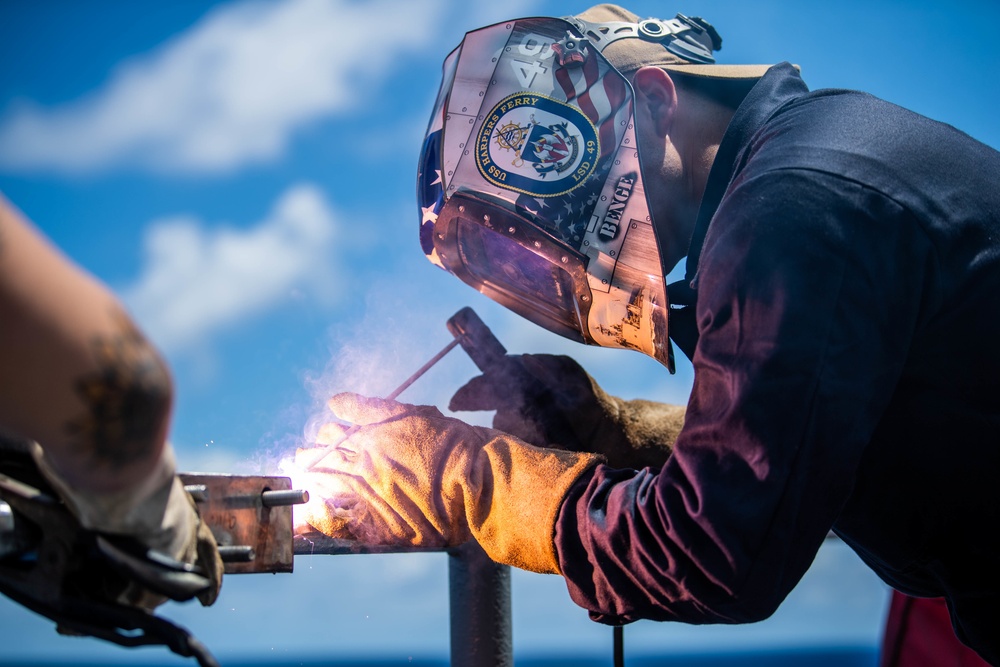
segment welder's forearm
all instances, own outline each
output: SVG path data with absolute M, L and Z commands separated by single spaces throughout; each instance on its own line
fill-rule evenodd
M 590 612 L 592 620 L 617 625 L 638 620 L 673 621 L 699 624 L 758 621 L 767 616 L 763 602 L 738 595 L 739 585 L 750 569 L 750 563 L 736 547 L 732 536 L 720 536 L 714 526 L 702 526 L 706 518 L 688 515 L 683 493 L 660 491 L 658 482 L 663 473 L 652 470 L 613 469 L 602 465 L 582 476 L 567 493 L 557 519 L 554 539 L 559 565 L 573 601 Z M 669 521 L 650 517 L 662 511 L 667 499 L 671 509 Z
M 41 443 L 50 464 L 68 484 L 83 492 L 106 493 L 118 492 L 148 477 L 158 464 L 164 448 L 172 401 L 172 384 L 166 367 L 154 348 L 136 328 L 116 298 L 101 283 L 70 261 L 0 196 L 0 328 L 0 427 Z
M 669 458 L 684 423 L 685 411 L 684 406 L 641 400 L 626 400 L 608 395 L 598 388 L 595 392 L 600 410 L 590 411 L 590 415 L 601 414 L 603 418 L 591 420 L 597 427 L 587 430 L 584 419 L 578 419 L 575 423 L 583 426 L 583 432 L 579 439 L 585 449 L 603 455 L 608 465 L 614 468 L 641 469 L 646 467 L 661 468 Z
M 494 561 L 539 573 L 560 573 L 553 536 L 560 508 L 568 490 L 580 477 L 600 462 L 600 457 L 593 454 L 535 447 L 507 435 L 494 431 L 495 436 L 480 450 L 479 467 L 488 469 L 488 473 L 479 472 L 471 476 L 468 486 L 472 502 L 466 501 L 467 519 L 473 536 Z M 489 479 L 489 484 L 483 484 L 479 479 Z

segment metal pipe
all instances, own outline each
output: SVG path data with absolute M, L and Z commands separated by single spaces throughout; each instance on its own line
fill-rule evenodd
M 473 540 L 449 552 L 449 583 L 451 667 L 513 667 L 511 610 L 510 567 L 496 562 L 489 558 L 477 542 Z
M 332 538 L 316 532 L 296 535 L 294 539 L 295 556 L 408 553 L 448 551 L 449 557 L 449 602 L 451 667 L 513 667 L 510 572 L 509 566 L 493 562 L 474 540 L 455 548 L 367 545 L 352 540 Z
M 441 552 L 446 550 L 441 547 L 421 547 L 405 545 L 370 545 L 347 539 L 332 538 L 318 532 L 295 534 L 293 544 L 293 551 L 296 556 L 307 555 L 350 555 Z
M 307 503 L 309 499 L 309 495 L 308 491 L 300 489 L 292 489 L 290 490 L 264 490 L 261 495 L 261 502 L 266 507 L 288 506 Z

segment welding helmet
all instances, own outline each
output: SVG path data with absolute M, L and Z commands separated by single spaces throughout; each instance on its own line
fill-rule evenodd
M 632 85 L 601 52 L 609 45 L 624 38 L 656 42 L 671 60 L 694 65 L 712 64 L 718 37 L 707 23 L 679 15 L 676 19 L 594 23 L 574 18 L 522 18 L 471 31 L 443 63 L 443 80 L 426 134 L 418 170 L 421 245 L 429 260 L 528 320 L 568 338 L 591 345 L 636 349 L 674 369 L 667 334 L 667 298 L 661 257 L 642 178 L 634 125 Z

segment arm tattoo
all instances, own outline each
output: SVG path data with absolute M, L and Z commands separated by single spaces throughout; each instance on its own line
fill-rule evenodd
M 157 438 L 164 438 L 171 404 L 171 390 L 168 372 L 155 350 L 124 314 L 118 314 L 120 330 L 116 336 L 98 337 L 92 342 L 99 368 L 75 382 L 75 390 L 87 408 L 85 413 L 66 424 L 68 432 L 96 466 L 117 470 L 151 455 Z

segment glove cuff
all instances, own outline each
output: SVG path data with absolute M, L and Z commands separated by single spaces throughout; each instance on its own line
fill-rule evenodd
M 489 465 L 474 466 L 472 474 L 483 478 L 471 480 L 470 488 L 480 491 L 475 497 L 465 499 L 471 532 L 490 557 L 495 561 L 538 573 L 560 573 L 554 542 L 555 524 L 562 503 L 570 488 L 584 472 L 602 461 L 599 455 L 535 447 L 503 434 L 492 439 L 482 448 L 482 454 L 489 458 Z M 492 486 L 492 492 L 480 492 Z
M 150 548 L 180 561 L 199 564 L 213 585 L 197 596 L 203 605 L 211 605 L 218 595 L 224 571 L 215 540 L 207 524 L 201 521 L 194 502 L 175 473 L 176 464 L 172 447 L 167 442 L 153 472 L 141 482 L 127 489 L 109 494 L 80 493 L 67 484 L 46 459 L 44 451 L 37 443 L 32 443 L 31 454 L 39 469 L 84 528 L 106 533 L 130 535 Z M 133 582 L 118 596 L 118 602 L 152 610 L 166 599 L 163 595 L 149 591 Z
M 59 494 L 69 509 L 85 528 L 101 532 L 132 535 L 150 547 L 174 557 L 181 555 L 196 530 L 198 518 L 189 497 L 175 473 L 176 465 L 172 447 L 167 443 L 155 468 L 144 480 L 126 489 L 112 493 L 102 494 L 81 492 L 69 485 L 47 460 L 44 451 L 38 443 L 32 443 L 31 454 L 42 474 Z

